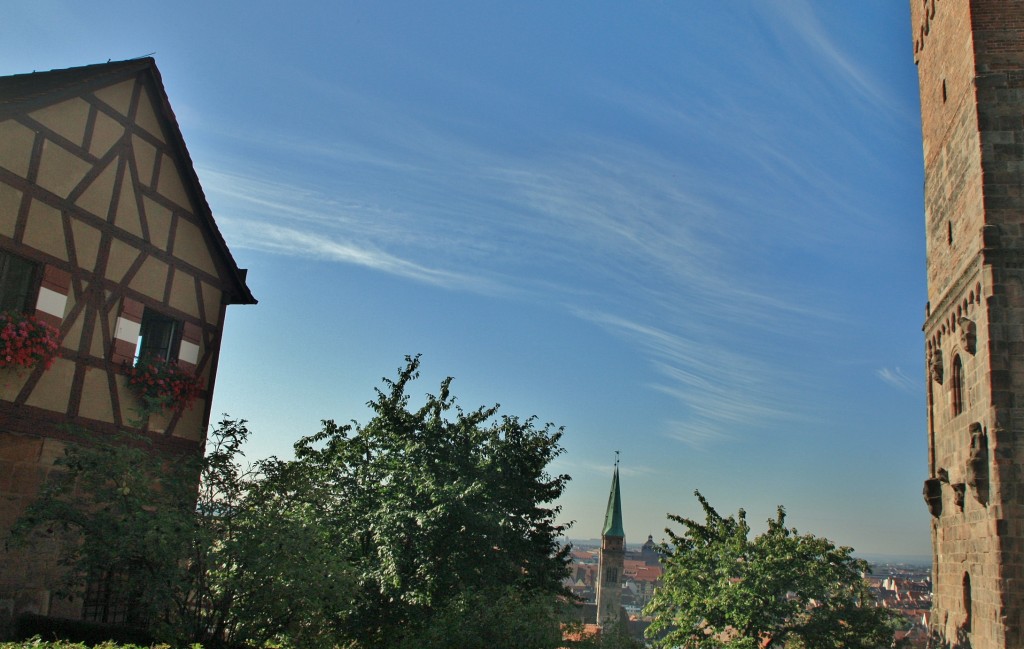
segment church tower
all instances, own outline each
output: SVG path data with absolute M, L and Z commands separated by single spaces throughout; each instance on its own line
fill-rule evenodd
M 616 622 L 620 619 L 621 595 L 624 566 L 624 534 L 619 483 L 618 458 L 616 460 L 603 529 L 599 565 L 599 577 L 597 591 L 597 624 L 602 627 Z
M 924 493 L 932 518 L 933 572 L 932 631 L 939 646 L 1004 649 L 1024 646 L 1024 362 L 1024 0 L 911 0 L 914 54 L 919 76 L 925 173 L 925 204 L 928 298 L 924 328 L 927 359 L 928 473 Z

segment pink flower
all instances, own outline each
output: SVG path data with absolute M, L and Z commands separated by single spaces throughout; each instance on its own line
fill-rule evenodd
M 33 316 L 17 312 L 1 312 L 0 317 L 0 367 L 16 366 L 29 368 L 40 362 L 46 369 L 50 366 L 59 348 L 60 332 L 55 328 L 39 320 Z
M 146 359 L 131 367 L 125 367 L 129 385 L 140 399 L 149 404 L 158 404 L 166 408 L 172 408 L 179 411 L 191 406 L 200 391 L 199 381 L 195 375 L 172 362 L 167 362 L 160 359 Z

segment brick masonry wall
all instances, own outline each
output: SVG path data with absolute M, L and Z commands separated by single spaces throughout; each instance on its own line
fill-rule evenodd
M 961 1 L 941 0 L 925 5 L 919 0 L 912 0 L 913 24 L 928 32 L 920 43 L 916 45 L 922 108 L 922 126 L 925 164 L 927 172 L 925 192 L 929 301 L 932 306 L 938 306 L 942 297 L 970 263 L 978 248 L 977 239 L 983 219 L 981 187 L 980 139 L 978 134 L 973 83 L 972 44 L 967 27 L 970 20 L 967 4 Z
M 925 332 L 929 360 L 940 368 L 941 378 L 930 372 L 929 428 L 930 476 L 941 480 L 941 514 L 933 519 L 934 578 L 933 629 L 951 644 L 968 640 L 974 649 L 1023 646 L 1024 570 L 1024 491 L 1020 487 L 1023 448 L 1020 442 L 1024 408 L 1024 200 L 1021 194 L 1024 144 L 1024 0 L 911 0 L 915 58 L 919 73 L 926 182 L 925 195 L 929 303 Z M 963 411 L 954 411 L 953 358 L 959 358 L 963 366 Z M 972 431 L 982 434 L 980 446 L 972 452 Z M 964 326 L 974 327 L 975 341 L 969 341 Z
M 52 613 L 58 615 L 77 616 L 81 602 L 69 602 L 58 599 L 43 584 L 50 581 L 56 574 L 58 547 L 42 538 L 34 538 L 30 549 L 13 548 L 3 554 L 4 562 L 0 570 L 0 624 L 10 624 L 15 614 L 21 612 Z M 0 432 L 0 529 L 9 530 L 41 487 L 55 470 L 54 462 L 63 455 L 63 445 L 55 440 L 4 432 Z M 9 538 L 0 538 L 0 545 L 8 544 Z M 25 584 L 36 584 L 35 588 L 25 588 Z

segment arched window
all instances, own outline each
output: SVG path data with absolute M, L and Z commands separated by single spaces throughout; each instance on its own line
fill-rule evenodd
M 952 361 L 951 372 L 952 408 L 952 415 L 956 416 L 962 413 L 964 408 L 963 397 L 963 371 L 962 362 L 960 356 L 956 355 Z

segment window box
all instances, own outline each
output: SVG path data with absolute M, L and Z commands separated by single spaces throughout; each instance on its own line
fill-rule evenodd
M 16 311 L 2 311 L 0 315 L 0 368 L 21 368 L 30 369 L 41 363 L 46 370 L 50 367 L 59 350 L 60 331 L 33 316 Z
M 147 356 L 139 359 L 135 366 L 125 366 L 125 373 L 128 379 L 128 388 L 142 401 L 145 413 L 154 413 L 169 409 L 177 411 L 181 411 L 192 406 L 201 389 L 200 382 L 193 372 L 183 368 L 173 361 L 167 361 L 158 356 Z

